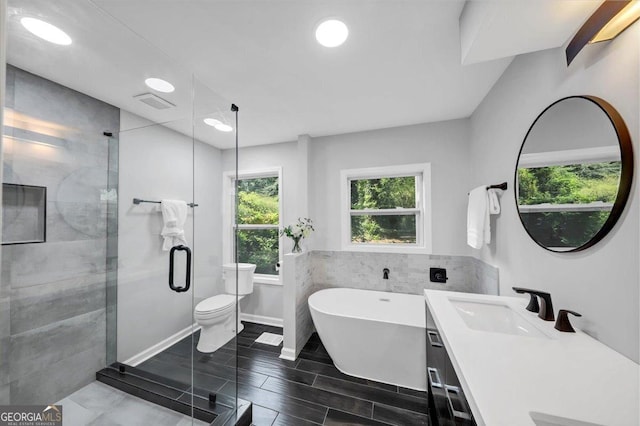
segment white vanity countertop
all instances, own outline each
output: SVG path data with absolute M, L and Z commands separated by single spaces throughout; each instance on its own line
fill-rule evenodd
M 640 426 L 640 366 L 582 332 L 566 333 L 555 330 L 553 321 L 544 321 L 525 309 L 528 299 L 430 290 L 424 290 L 425 298 L 461 384 L 478 425 L 499 426 L 518 426 L 535 425 L 529 412 L 538 412 L 554 416 L 605 425 Z M 506 304 L 549 338 L 539 338 L 475 330 L 468 327 L 449 299 Z M 571 425 L 580 423 L 557 423 Z

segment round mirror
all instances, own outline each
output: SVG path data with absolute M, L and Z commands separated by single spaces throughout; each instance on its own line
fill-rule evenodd
M 624 209 L 630 190 L 633 172 L 633 154 L 629 132 L 621 116 L 610 104 L 600 98 L 589 96 L 574 96 L 559 100 L 548 107 L 538 116 L 530 128 L 523 142 L 518 159 L 514 185 L 519 216 L 527 232 L 536 243 L 548 250 L 556 252 L 568 252 L 586 249 L 601 240 L 613 227 Z

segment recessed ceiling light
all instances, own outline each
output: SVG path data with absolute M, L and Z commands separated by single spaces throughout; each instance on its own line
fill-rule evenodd
M 165 80 L 157 78 L 148 78 L 145 80 L 145 84 L 152 89 L 161 92 L 165 93 L 169 93 L 174 92 L 175 88 L 172 84 Z
M 204 121 L 204 123 L 210 126 L 214 127 L 217 125 L 222 124 L 219 120 L 211 118 L 206 118 L 202 121 Z
M 230 132 L 234 129 L 229 125 L 224 123 L 216 119 L 210 118 L 205 118 L 203 121 L 208 125 L 213 127 L 218 130 L 224 132 Z
M 339 46 L 345 42 L 349 33 L 347 26 L 341 21 L 334 19 L 329 19 L 320 23 L 316 29 L 315 35 L 318 42 L 325 47 L 335 47 Z
M 213 126 L 218 130 L 224 132 L 230 132 L 234 129 L 231 126 L 223 123 L 217 124 L 219 125 Z
M 23 17 L 20 22 L 25 28 L 33 34 L 49 42 L 60 45 L 69 45 L 72 43 L 72 39 L 64 31 L 53 25 L 38 19 L 29 17 Z

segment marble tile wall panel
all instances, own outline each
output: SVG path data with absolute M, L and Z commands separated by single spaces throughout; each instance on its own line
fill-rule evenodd
M 473 279 L 476 284 L 479 293 L 497 295 L 499 294 L 499 269 L 482 261 L 481 259 L 472 258 L 473 272 Z
M 383 253 L 328 251 L 313 251 L 311 262 L 312 279 L 317 288 L 336 287 L 345 287 L 412 294 L 422 294 L 424 289 L 432 289 L 493 294 L 495 285 L 497 285 L 497 269 L 485 264 L 481 261 L 467 256 L 459 256 Z M 433 267 L 447 268 L 448 281 L 444 284 L 430 282 L 428 270 Z M 383 268 L 390 270 L 388 279 L 383 279 Z
M 111 271 L 117 264 L 117 252 L 109 251 L 111 260 L 107 259 L 108 223 L 110 208 L 107 198 L 110 183 L 117 189 L 117 144 L 103 135 L 104 130 L 118 134 L 120 110 L 110 105 L 8 65 L 7 106 L 17 119 L 4 132 L 15 137 L 3 147 L 3 180 L 8 183 L 28 184 L 47 187 L 47 243 L 3 246 L 0 285 L 0 300 L 10 297 L 9 310 L 0 301 L 0 314 L 10 326 L 10 336 L 0 342 L 0 360 L 9 359 L 9 366 L 0 364 L 0 402 L 10 390 L 10 403 L 54 402 L 95 378 L 95 372 L 105 365 L 106 330 L 105 317 L 107 271 Z M 110 238 L 117 238 L 117 223 L 112 222 Z
M 297 289 L 296 294 L 296 356 L 304 346 L 313 332 L 314 328 L 307 302 L 308 297 L 313 293 L 314 289 L 311 270 L 311 254 L 307 252 L 295 258 L 295 277 Z

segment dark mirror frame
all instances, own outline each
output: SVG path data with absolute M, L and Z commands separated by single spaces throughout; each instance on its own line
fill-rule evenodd
M 554 102 L 543 110 L 534 121 L 527 132 L 520 148 L 517 159 L 514 177 L 514 193 L 517 212 L 524 229 L 534 242 L 546 250 L 556 253 L 568 253 L 582 251 L 594 245 L 604 238 L 613 228 L 619 219 L 628 201 L 633 178 L 634 167 L 632 141 L 627 127 L 622 117 L 614 107 L 606 101 L 596 96 L 583 95 L 565 97 Z M 570 250 L 554 250 L 541 244 L 531 234 L 525 225 L 518 207 L 518 169 L 522 152 L 529 135 L 536 124 L 547 111 L 555 105 L 563 101 L 576 98 L 584 99 L 593 103 L 601 109 L 610 121 L 616 133 L 620 148 L 621 156 L 621 172 L 617 195 L 612 209 L 607 219 L 599 231 L 586 243 Z

